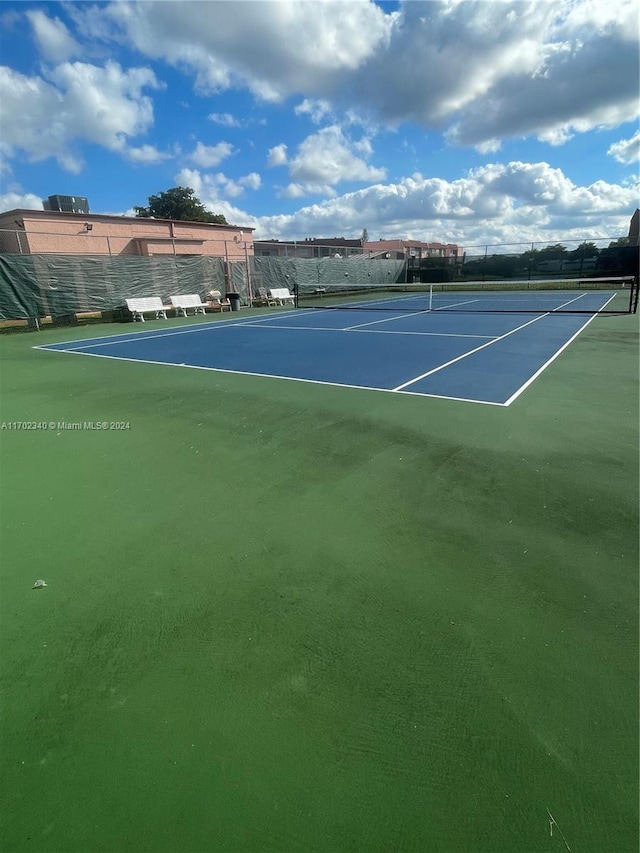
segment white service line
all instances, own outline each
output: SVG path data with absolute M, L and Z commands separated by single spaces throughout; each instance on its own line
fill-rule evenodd
M 548 313 L 552 313 L 558 311 L 567 305 L 571 304 L 579 299 L 580 299 L 587 295 L 587 293 L 583 293 L 578 296 L 562 304 L 556 308 L 551 309 Z
M 315 315 L 318 312 L 314 309 L 308 308 L 310 309 L 300 309 L 293 312 L 276 312 L 263 317 L 253 317 L 233 324 L 240 326 L 255 325 L 265 323 L 269 323 L 274 319 L 282 319 L 283 317 L 292 316 L 298 317 Z
M 416 316 L 419 316 L 423 314 L 428 313 L 426 309 L 418 311 L 406 313 L 398 313 L 397 315 L 387 318 L 367 322 L 344 327 L 345 331 L 361 329 L 368 326 L 391 322 L 399 319 L 403 319 Z
M 464 334 L 390 330 L 366 329 L 355 327 L 334 327 L 279 325 L 271 324 L 267 326 L 261 326 L 247 322 L 240 325 L 244 327 L 290 330 L 344 332 L 352 332 L 368 334 L 404 335 L 446 337 L 458 337 L 478 339 L 494 339 L 495 335 L 472 335 Z
M 594 314 L 576 331 L 574 335 L 561 346 L 554 355 L 550 358 L 510 397 L 505 401 L 504 405 L 509 406 L 540 376 L 579 335 L 599 314 Z M 614 293 L 600 310 L 604 310 L 609 303 L 616 297 Z
M 356 333 L 373 334 L 400 335 L 409 335 L 426 336 L 443 337 L 466 338 L 490 340 L 495 339 L 495 335 L 477 335 L 458 333 L 419 332 L 415 331 L 408 331 L 369 329 L 361 329 L 355 328 L 353 329 L 346 329 L 343 331 L 352 331 Z
M 467 300 L 431 309 L 433 311 L 442 311 L 463 305 L 476 303 L 482 300 L 478 299 L 470 299 L 472 300 Z
M 548 313 L 536 317 L 526 323 L 467 352 L 445 363 L 422 374 L 392 389 L 396 391 L 402 390 L 408 386 L 442 370 L 447 367 L 466 358 L 471 355 L 508 337 L 518 331 L 534 323 L 548 315 Z

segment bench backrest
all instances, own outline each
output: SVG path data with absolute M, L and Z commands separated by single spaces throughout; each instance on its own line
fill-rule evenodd
M 277 288 L 275 289 L 271 289 L 270 292 L 272 298 L 279 299 L 294 299 L 288 288 Z
M 176 295 L 170 297 L 172 305 L 177 308 L 191 308 L 200 307 L 202 304 L 200 297 L 194 293 L 189 295 Z
M 127 308 L 132 312 L 155 311 L 166 310 L 160 297 L 147 297 L 145 298 L 136 298 L 126 299 Z

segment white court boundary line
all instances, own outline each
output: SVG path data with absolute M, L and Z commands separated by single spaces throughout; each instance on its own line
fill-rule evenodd
M 400 391 L 411 385 L 440 371 L 480 351 L 510 336 L 528 326 L 550 315 L 553 312 L 546 312 L 540 315 L 508 332 L 485 343 L 469 351 L 398 386 L 392 390 Z M 559 307 L 561 308 L 576 301 L 581 298 L 584 294 L 564 303 Z
M 536 380 L 583 331 L 599 314 L 594 314 L 575 332 L 573 336 L 562 345 L 553 356 L 552 356 L 509 398 L 505 401 L 504 405 L 508 407 Z M 615 297 L 615 293 L 604 305 L 602 311 Z
M 220 328 L 225 329 L 252 324 L 248 321 L 244 321 L 239 318 L 229 318 L 229 320 L 207 321 L 180 327 L 176 329 L 161 329 L 153 330 L 147 334 L 141 332 L 124 332 L 119 334 L 102 337 L 88 338 L 49 344 L 33 345 L 32 349 L 62 352 L 68 351 L 60 347 L 71 346 L 79 350 L 91 346 L 106 346 L 124 343 L 122 339 L 126 338 L 131 341 L 135 341 L 169 337 L 201 331 L 211 331 Z M 252 321 L 255 323 L 264 322 L 276 317 L 281 318 L 282 312 L 276 312 L 263 317 L 257 317 Z M 312 312 L 310 308 L 304 311 L 306 315 Z
M 156 365 L 164 367 L 173 367 L 221 373 L 297 382 L 349 389 L 389 393 L 397 393 L 395 389 L 381 388 L 373 386 L 367 386 L 288 376 L 230 369 L 159 361 L 85 352 L 77 350 L 56 350 L 60 353 L 128 362 Z M 402 396 L 424 397 L 493 406 L 504 407 L 506 403 L 419 392 L 403 392 Z

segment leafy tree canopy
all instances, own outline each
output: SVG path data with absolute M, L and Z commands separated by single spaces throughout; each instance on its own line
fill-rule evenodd
M 573 250 L 573 255 L 579 255 L 583 257 L 591 257 L 599 255 L 599 250 L 595 243 L 591 242 L 583 242 Z
M 135 206 L 136 217 L 151 217 L 159 219 L 169 219 L 182 221 L 201 222 L 217 224 L 228 224 L 224 215 L 209 212 L 195 194 L 193 189 L 186 187 L 176 187 L 149 197 L 147 207 Z

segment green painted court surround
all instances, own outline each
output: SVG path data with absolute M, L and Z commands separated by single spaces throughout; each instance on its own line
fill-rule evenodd
M 86 328 L 0 338 L 1 422 L 120 422 L 130 428 L 104 431 L 61 429 L 0 432 L 1 517 L 2 850 L 73 853 L 163 851 L 257 853 L 387 851 L 496 853 L 636 851 L 638 834 L 638 317 L 613 317 L 597 319 L 509 409 L 36 351 L 32 345 L 88 336 Z

